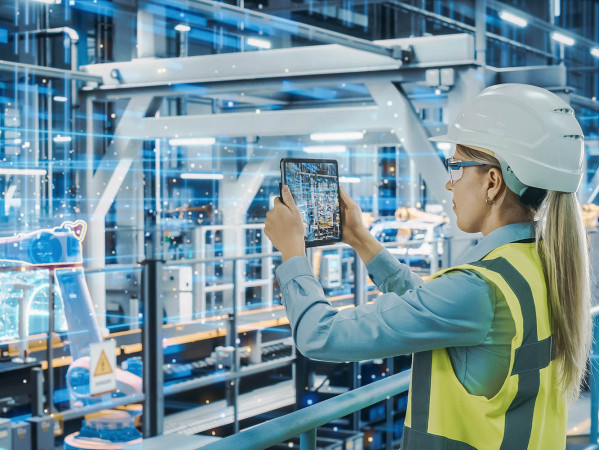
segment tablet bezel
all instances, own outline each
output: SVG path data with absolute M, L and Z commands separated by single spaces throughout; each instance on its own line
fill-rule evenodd
M 334 164 L 337 170 L 336 180 L 338 200 L 339 210 L 339 237 L 334 239 L 327 239 L 308 242 L 305 238 L 304 242 L 306 247 L 314 247 L 326 245 L 330 245 L 342 242 L 342 237 L 343 219 L 341 209 L 341 203 L 339 181 L 339 168 L 338 161 L 333 159 L 302 158 L 282 158 L 280 162 L 281 174 L 281 180 L 280 187 L 285 184 L 285 173 L 286 169 L 285 166 L 288 163 L 315 163 L 320 164 L 324 163 L 329 164 Z M 280 194 L 282 202 L 282 191 Z

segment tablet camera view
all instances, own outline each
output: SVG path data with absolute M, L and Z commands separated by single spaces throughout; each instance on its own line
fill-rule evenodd
M 333 241 L 340 240 L 340 224 L 337 164 L 329 162 L 296 162 L 288 161 L 285 165 L 285 181 L 293 194 L 295 202 L 302 215 L 305 226 L 305 237 L 306 243 L 314 243 L 318 241 Z

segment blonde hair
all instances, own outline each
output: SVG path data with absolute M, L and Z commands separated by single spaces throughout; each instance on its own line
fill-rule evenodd
M 539 210 L 539 225 L 536 232 L 536 247 L 542 262 L 547 284 L 555 356 L 560 367 L 560 384 L 571 401 L 579 397 L 582 379 L 586 373 L 586 364 L 590 349 L 592 337 L 592 322 L 590 312 L 590 272 L 587 235 L 582 216 L 581 208 L 575 193 L 566 193 L 554 191 L 549 191 Z
M 545 276 L 553 342 L 554 355 L 558 364 L 560 386 L 569 401 L 578 398 L 582 381 L 585 375 L 592 337 L 592 322 L 590 312 L 590 272 L 588 239 L 582 215 L 582 210 L 575 193 L 567 193 L 555 191 L 547 191 L 539 207 L 535 201 L 533 205 L 522 203 L 519 197 L 506 187 L 504 195 L 513 195 L 525 212 L 532 212 L 538 221 L 536 232 L 536 249 L 539 254 Z M 475 161 L 484 162 L 493 166 L 500 167 L 499 161 L 489 154 L 459 145 L 460 151 Z M 483 171 L 489 167 L 482 166 Z

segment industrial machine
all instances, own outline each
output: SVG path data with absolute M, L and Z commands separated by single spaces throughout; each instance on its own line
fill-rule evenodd
M 62 302 L 59 312 L 64 313 L 64 324 L 62 318 L 58 321 L 60 330 L 66 329 L 72 362 L 67 372 L 67 385 L 71 406 L 83 406 L 103 401 L 110 393 L 100 396 L 93 396 L 90 392 L 90 344 L 103 341 L 84 274 L 81 244 L 86 235 L 87 225 L 84 221 L 63 222 L 59 228 L 41 230 L 31 233 L 0 239 L 0 250 L 4 270 L 1 275 L 7 280 L 2 289 L 9 289 L 13 299 L 17 295 L 14 291 L 21 292 L 18 304 L 18 321 L 3 320 L 5 333 L 13 336 L 18 328 L 21 362 L 27 362 L 27 346 L 23 345 L 36 325 L 39 317 L 46 317 L 48 328 L 44 330 L 52 337 L 54 331 L 54 320 L 47 319 L 54 316 L 54 284 L 56 283 Z M 89 418 L 81 432 L 68 437 L 67 449 L 88 449 L 90 438 L 126 443 L 141 437 L 129 420 L 123 420 L 122 414 L 116 412 L 117 418 L 110 414 Z M 142 391 L 141 377 L 116 368 L 117 395 L 125 395 Z M 45 310 L 40 307 L 40 294 L 47 287 Z M 121 431 L 115 436 L 113 431 L 116 427 Z M 4 317 L 12 318 L 4 311 Z M 43 279 L 44 272 L 48 278 Z

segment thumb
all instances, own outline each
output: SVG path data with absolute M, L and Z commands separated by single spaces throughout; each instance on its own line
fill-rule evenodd
M 340 198 L 341 202 L 345 207 L 349 207 L 353 200 L 345 190 L 344 188 L 340 186 Z
M 282 191 L 283 200 L 286 206 L 291 210 L 295 212 L 299 212 L 299 211 L 295 203 L 292 195 L 288 186 L 284 184 Z

